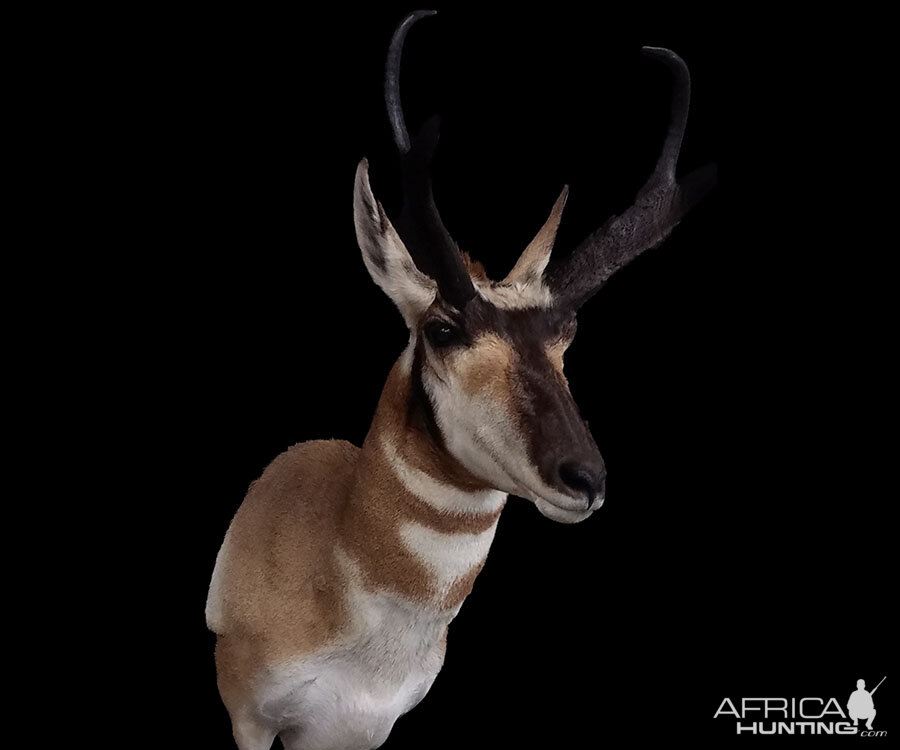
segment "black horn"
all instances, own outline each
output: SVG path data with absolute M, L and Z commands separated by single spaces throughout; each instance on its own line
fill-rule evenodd
M 613 274 L 644 251 L 661 243 L 689 210 L 711 190 L 716 181 L 716 167 L 712 164 L 702 167 L 680 181 L 675 180 L 675 171 L 687 121 L 690 97 L 690 74 L 684 61 L 671 50 L 653 47 L 643 47 L 644 54 L 665 64 L 674 76 L 670 123 L 661 155 L 652 174 L 637 194 L 634 205 L 618 216 L 613 216 L 599 229 L 585 239 L 568 258 L 548 269 L 547 282 L 559 304 L 577 308 L 598 291 Z
M 431 170 L 438 139 L 439 122 L 436 117 L 429 120 L 418 134 L 410 140 L 403 113 L 399 85 L 400 69 L 403 45 L 408 30 L 419 19 L 433 15 L 437 11 L 415 11 L 407 16 L 395 30 L 388 52 L 385 77 L 385 101 L 394 139 L 401 156 L 401 173 L 404 202 L 397 229 L 419 270 L 434 279 L 443 299 L 460 310 L 475 294 L 475 289 L 456 244 L 444 226 L 433 197 Z

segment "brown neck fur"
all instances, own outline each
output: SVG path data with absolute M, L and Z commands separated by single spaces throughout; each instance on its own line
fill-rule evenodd
M 344 513 L 341 538 L 343 548 L 359 566 L 367 589 L 390 591 L 403 597 L 442 610 L 456 608 L 470 591 L 480 566 L 455 584 L 449 592 L 436 590 L 431 573 L 404 544 L 398 532 L 403 523 L 414 522 L 444 534 L 476 534 L 486 530 L 496 523 L 501 509 L 478 513 L 456 513 L 433 507 L 407 489 L 391 464 L 383 446 L 386 439 L 408 465 L 420 470 L 442 484 L 470 493 L 486 492 L 490 488 L 460 465 L 433 436 L 419 417 L 411 375 L 402 358 L 393 367 L 382 393 L 372 425 L 363 446 L 357 467 L 353 488 Z

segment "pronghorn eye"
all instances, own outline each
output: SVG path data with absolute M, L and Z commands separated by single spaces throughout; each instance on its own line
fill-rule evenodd
M 425 335 L 433 346 L 437 348 L 446 347 L 460 342 L 461 338 L 458 329 L 446 322 L 441 320 L 434 320 L 425 325 Z

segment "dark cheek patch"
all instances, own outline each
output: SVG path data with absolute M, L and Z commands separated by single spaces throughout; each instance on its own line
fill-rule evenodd
M 423 431 L 430 436 L 436 445 L 444 447 L 444 440 L 436 421 L 432 402 L 425 389 L 422 377 L 422 373 L 425 361 L 424 341 L 419 336 L 414 350 L 411 374 L 411 395 L 408 408 L 407 419 L 409 424 Z

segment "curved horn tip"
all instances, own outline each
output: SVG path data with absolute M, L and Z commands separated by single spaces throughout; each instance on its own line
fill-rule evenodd
M 676 53 L 670 49 L 661 47 L 643 46 L 641 51 L 644 56 L 660 61 L 672 70 L 689 77 L 689 68 L 683 59 Z
M 422 18 L 435 15 L 438 11 L 432 10 L 420 10 L 409 13 L 400 23 L 395 30 L 389 46 L 385 67 L 385 102 L 395 142 L 401 154 L 408 153 L 410 146 L 409 137 L 406 127 L 401 101 L 399 83 L 402 51 L 406 35 L 411 27 L 417 21 Z
M 400 28 L 405 27 L 407 28 L 417 21 L 423 18 L 433 16 L 437 14 L 437 10 L 417 10 L 409 13 L 400 23 Z
M 646 45 L 641 48 L 642 54 L 648 57 L 667 60 L 681 64 L 685 64 L 683 59 L 676 53 L 672 50 L 664 47 L 646 46 Z

